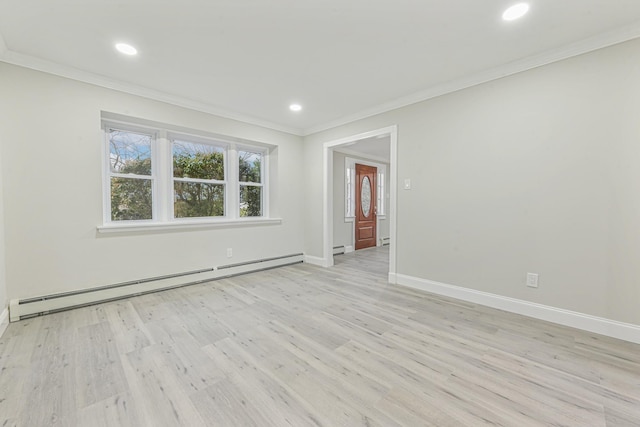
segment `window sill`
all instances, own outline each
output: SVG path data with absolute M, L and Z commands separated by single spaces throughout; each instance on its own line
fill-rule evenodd
M 97 227 L 98 233 L 116 233 L 139 232 L 168 231 L 177 230 L 199 229 L 220 228 L 231 228 L 249 226 L 274 225 L 278 225 L 282 223 L 282 218 L 248 218 L 244 219 L 203 220 L 182 221 L 164 222 L 126 223 L 101 225 Z

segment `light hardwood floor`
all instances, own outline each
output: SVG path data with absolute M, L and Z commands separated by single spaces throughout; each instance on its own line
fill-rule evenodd
M 0 426 L 379 426 L 640 426 L 640 346 L 495 310 L 386 284 L 388 250 L 382 247 L 336 257 L 336 267 L 327 269 L 301 264 L 65 312 L 11 324 L 0 341 Z

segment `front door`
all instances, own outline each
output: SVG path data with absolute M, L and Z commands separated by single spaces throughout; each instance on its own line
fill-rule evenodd
M 356 206 L 355 229 L 355 250 L 376 246 L 376 237 L 377 233 L 376 226 L 377 221 L 376 202 L 376 189 L 377 167 L 356 164 Z

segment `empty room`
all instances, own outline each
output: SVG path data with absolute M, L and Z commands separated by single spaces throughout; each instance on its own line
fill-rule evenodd
M 34 1 L 0 0 L 0 426 L 535 426 L 640 427 L 640 2 L 636 0 L 530 0 L 316 1 Z

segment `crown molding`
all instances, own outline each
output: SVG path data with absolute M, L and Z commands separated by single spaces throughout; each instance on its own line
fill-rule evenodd
M 125 82 L 42 59 L 12 51 L 6 47 L 0 34 L 0 61 L 19 66 L 102 87 L 190 109 L 245 123 L 299 136 L 303 136 L 303 130 L 280 125 L 272 122 L 230 111 L 202 102 L 152 89 L 142 86 Z
M 234 112 L 206 103 L 121 81 L 12 51 L 7 46 L 0 33 L 0 61 L 119 91 L 226 118 L 298 136 L 306 136 L 434 98 L 556 62 L 634 39 L 640 38 L 640 20 L 630 25 L 535 55 L 441 84 L 341 118 L 306 128 L 294 128 Z
M 339 119 L 305 129 L 303 137 L 340 126 L 427 100 L 522 72 L 621 43 L 640 37 L 640 21 L 636 21 L 634 24 L 547 51 L 541 54 L 528 57 L 441 84 L 432 87 L 359 112 Z

